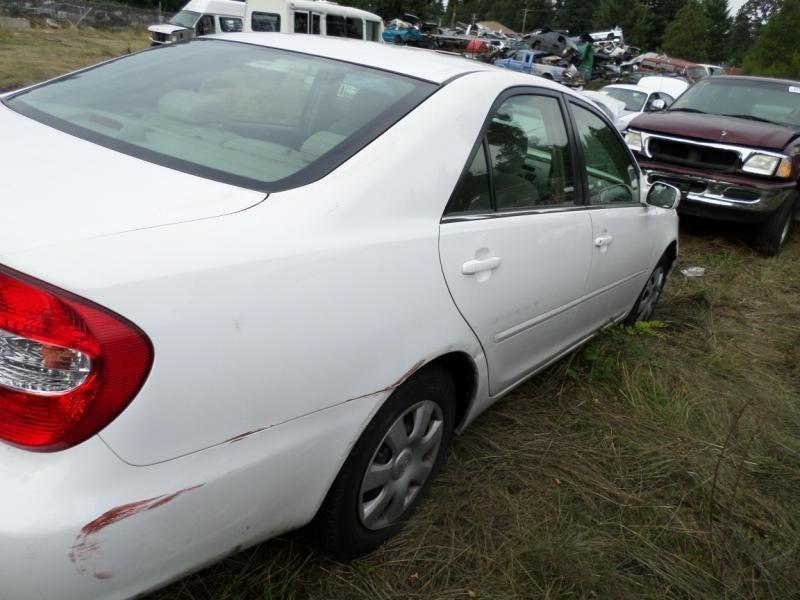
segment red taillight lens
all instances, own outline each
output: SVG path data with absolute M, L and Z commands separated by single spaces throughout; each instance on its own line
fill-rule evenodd
M 63 449 L 79 443 L 97 433 L 115 418 L 130 402 L 142 386 L 151 368 L 153 357 L 152 345 L 144 333 L 129 321 L 89 301 L 6 268 L 0 266 L 0 439 L 26 448 L 50 451 Z

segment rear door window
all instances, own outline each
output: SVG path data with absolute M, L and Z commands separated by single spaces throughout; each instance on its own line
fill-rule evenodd
M 343 16 L 333 15 L 326 15 L 326 26 L 327 36 L 340 37 L 346 37 L 346 28 L 345 19 Z
M 346 29 L 348 38 L 359 39 L 363 39 L 363 21 L 359 18 L 354 18 L 348 17 L 346 20 Z
M 294 33 L 300 33 L 305 34 L 309 33 L 309 13 L 305 12 L 295 11 L 294 14 Z
M 242 19 L 230 17 L 219 17 L 220 26 L 221 32 L 241 32 L 243 29 L 243 23 Z

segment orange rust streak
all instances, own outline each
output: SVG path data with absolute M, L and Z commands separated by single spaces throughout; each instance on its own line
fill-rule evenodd
M 393 384 L 384 389 L 387 390 L 393 390 L 397 388 L 401 385 L 407 380 L 417 371 L 422 367 L 425 362 L 424 360 L 420 360 L 408 371 L 397 381 Z
M 250 436 L 265 430 L 268 429 L 268 425 L 254 430 L 240 434 L 229 439 L 223 443 L 234 443 L 245 439 Z

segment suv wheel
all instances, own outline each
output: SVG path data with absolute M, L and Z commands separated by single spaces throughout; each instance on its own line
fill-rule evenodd
M 778 254 L 791 237 L 793 221 L 797 208 L 797 193 L 793 193 L 787 200 L 762 223 L 757 228 L 754 239 L 754 245 L 757 250 L 768 256 L 774 256 Z

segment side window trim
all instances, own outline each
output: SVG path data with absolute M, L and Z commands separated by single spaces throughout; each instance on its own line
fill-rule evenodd
M 544 209 L 540 208 L 534 208 L 515 211 L 497 211 L 496 204 L 493 173 L 487 146 L 487 133 L 494 115 L 503 103 L 513 97 L 520 96 L 538 96 L 554 98 L 558 101 L 559 107 L 567 133 L 568 142 L 571 146 L 570 156 L 573 161 L 573 171 L 577 171 L 581 164 L 575 162 L 577 149 L 571 112 L 566 105 L 563 95 L 559 92 L 551 90 L 526 86 L 514 86 L 503 91 L 492 104 L 466 162 L 445 206 L 440 222 L 454 222 L 465 218 L 487 216 L 495 217 L 502 216 L 516 216 L 546 212 L 555 212 L 587 208 L 585 201 L 584 186 L 585 170 L 582 170 L 579 178 L 577 172 L 572 173 L 576 184 L 581 183 L 575 190 L 575 202 L 573 206 L 567 206 Z M 479 147 L 483 147 L 489 174 L 491 206 L 490 211 L 479 211 L 448 214 L 447 208 L 467 175 L 474 159 L 479 151 Z
M 581 186 L 583 190 L 582 198 L 585 208 L 590 210 L 620 208 L 629 208 L 633 206 L 641 206 L 641 202 L 635 201 L 622 203 L 590 205 L 587 164 L 578 134 L 573 109 L 573 105 L 588 111 L 599 118 L 611 129 L 616 131 L 615 127 L 602 111 L 598 110 L 577 98 L 569 97 L 567 105 L 573 144 L 573 152 L 578 155 Z M 640 182 L 642 177 L 641 169 L 632 152 L 625 143 L 621 143 L 633 165 Z

